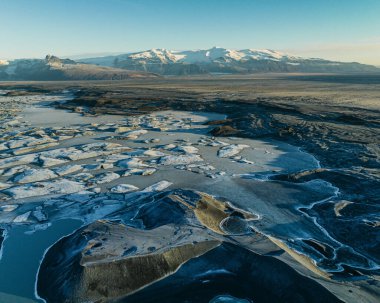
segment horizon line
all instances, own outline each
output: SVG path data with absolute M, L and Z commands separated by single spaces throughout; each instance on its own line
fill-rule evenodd
M 21 60 L 44 59 L 48 55 L 52 55 L 62 59 L 67 59 L 76 60 L 96 58 L 106 57 L 113 56 L 117 56 L 125 54 L 130 54 L 148 51 L 154 49 L 174 51 L 179 52 L 183 51 L 187 51 L 208 50 L 214 48 L 221 48 L 238 51 L 245 50 L 255 50 L 260 51 L 265 50 L 269 50 L 277 52 L 296 57 L 307 59 L 319 59 L 347 63 L 357 63 L 379 67 L 380 67 L 380 62 L 376 63 L 363 63 L 360 61 L 352 59 L 334 59 L 323 57 L 296 55 L 295 52 L 290 51 L 286 50 L 278 50 L 271 48 L 226 48 L 218 46 L 214 46 L 209 48 L 180 49 L 173 49 L 161 47 L 157 47 L 153 48 L 127 51 L 98 52 L 90 53 L 90 52 L 67 55 L 57 55 L 52 52 L 45 54 L 47 55 L 37 56 L 24 57 L 12 58 L 4 58 L 0 57 L 0 61 L 7 61 L 9 62 L 17 60 Z M 305 50 L 300 50 L 299 53 L 305 52 Z M 319 51 L 324 51 L 321 47 Z M 307 52 L 312 52 L 311 50 Z

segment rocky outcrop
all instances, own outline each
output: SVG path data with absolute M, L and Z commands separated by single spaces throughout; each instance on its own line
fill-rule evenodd
M 211 131 L 211 134 L 214 136 L 229 136 L 238 135 L 239 133 L 240 132 L 236 129 L 228 125 L 221 125 L 223 126 L 218 126 Z
M 209 195 L 202 193 L 200 194 L 200 198 L 196 203 L 195 207 L 194 212 L 198 220 L 205 226 L 215 232 L 221 234 L 243 234 L 249 232 L 249 227 L 246 220 L 255 219 L 255 216 L 247 212 L 242 211 L 232 207 L 226 202 L 220 201 Z
M 258 219 L 251 214 L 235 208 L 228 203 L 203 193 L 186 190 L 176 190 L 168 192 L 152 193 L 134 205 L 130 205 L 109 216 L 109 220 L 97 221 L 60 240 L 49 249 L 43 260 L 39 271 L 37 288 L 38 294 L 48 302 L 153 302 L 153 296 L 156 302 L 208 302 L 218 295 L 227 293 L 238 298 L 243 298 L 260 302 L 334 302 L 341 302 L 319 284 L 311 279 L 299 274 L 289 266 L 271 257 L 260 256 L 243 247 L 252 242 L 263 241 L 264 237 L 253 232 L 249 226 L 249 221 Z M 274 249 L 269 245 L 266 249 Z
M 220 242 L 207 236 L 204 232 L 193 234 L 188 227 L 178 227 L 167 225 L 151 230 L 141 230 L 108 221 L 98 221 L 61 240 L 52 247 L 46 255 L 42 264 L 38 277 L 38 293 L 49 302 L 81 302 L 116 299 L 127 295 L 143 287 L 161 279 L 173 273 L 184 263 L 193 258 L 197 257 L 218 246 Z
M 220 242 L 207 235 L 204 231 L 198 230 L 196 235 L 186 226 L 167 225 L 150 230 L 141 230 L 129 227 L 119 223 L 106 221 L 98 221 L 59 241 L 47 253 L 42 263 L 38 277 L 38 294 L 48 302 L 203 302 L 208 302 L 218 295 L 227 293 L 237 298 L 242 298 L 259 302 L 340 302 L 336 297 L 314 281 L 299 274 L 289 266 L 273 258 L 260 256 L 248 250 L 233 244 Z

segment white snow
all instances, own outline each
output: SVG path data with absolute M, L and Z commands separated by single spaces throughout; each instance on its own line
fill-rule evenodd
M 197 154 L 199 152 L 198 148 L 194 147 L 195 146 L 186 145 L 184 146 L 179 146 L 173 150 L 176 151 L 192 154 Z
M 150 61 L 154 60 L 155 62 L 164 63 L 172 63 L 177 61 L 177 59 L 175 55 L 171 52 L 167 50 L 163 49 L 152 49 L 147 51 L 139 52 L 135 53 L 128 56 L 128 57 L 132 59 L 137 60 L 140 62 Z
M 28 183 L 47 180 L 57 177 L 57 176 L 52 170 L 48 169 L 30 169 L 24 171 L 13 178 L 13 181 L 19 183 Z
M 171 143 L 163 146 L 161 147 L 165 150 L 170 150 L 176 148 L 176 145 Z
M 196 162 L 200 162 L 203 161 L 203 160 L 200 155 L 194 154 L 186 154 L 182 155 L 171 155 L 162 157 L 159 159 L 159 163 L 163 165 L 173 165 L 188 164 Z
M 65 200 L 82 203 L 85 202 L 86 202 L 91 199 L 94 194 L 95 193 L 86 190 L 82 190 L 84 191 L 81 191 L 71 194 L 65 196 Z
M 22 223 L 27 221 L 31 213 L 31 211 L 29 211 L 16 217 L 13 221 L 15 223 Z
M 8 205 L 4 205 L 0 206 L 0 211 L 7 212 L 11 212 L 16 209 L 17 209 L 19 205 L 15 204 L 6 204 Z
M 32 146 L 28 146 L 16 149 L 11 152 L 15 155 L 19 155 L 34 152 L 43 149 L 44 149 L 59 145 L 55 142 L 51 142 L 53 143 L 49 143 Z
M 26 170 L 30 169 L 30 167 L 26 165 L 19 165 L 21 166 L 17 166 L 7 169 L 2 175 L 6 177 L 13 176 Z
M 93 181 L 97 183 L 98 184 L 108 183 L 121 177 L 120 176 L 120 175 L 116 173 L 112 172 L 109 172 L 96 176 Z
M 16 139 L 8 141 L 8 147 L 12 149 L 17 148 L 24 147 L 28 147 L 40 145 L 43 145 L 47 143 L 52 143 L 57 141 L 47 136 L 42 137 L 44 138 L 26 137 L 20 137 Z
M 148 176 L 153 174 L 158 170 L 154 168 L 146 168 L 148 169 L 143 169 L 142 173 L 141 174 L 141 175 L 146 176 Z
M 241 144 L 230 144 L 232 145 L 225 146 L 220 148 L 218 152 L 218 156 L 224 158 L 230 157 L 234 156 L 238 154 L 244 149 L 250 147 L 249 145 Z
M 4 143 L 0 143 L 0 151 L 3 151 L 8 149 L 7 144 L 6 142 L 2 142 Z
M 173 184 L 174 183 L 169 182 L 165 180 L 161 181 L 160 181 L 150 186 L 149 186 L 142 190 L 142 192 L 150 192 L 161 191 L 167 188 Z
M 133 53 L 126 56 L 130 60 L 145 64 L 154 63 L 162 63 L 166 64 L 171 63 L 188 63 L 192 64 L 197 63 L 201 63 L 216 62 L 221 59 L 228 62 L 235 61 L 260 60 L 270 60 L 275 61 L 286 60 L 296 60 L 301 58 L 293 56 L 276 51 L 267 49 L 249 49 L 235 50 L 218 47 L 214 47 L 209 49 L 190 50 L 180 51 L 161 49 L 153 49 L 145 51 Z M 125 59 L 125 55 L 121 59 L 121 61 Z
M 46 221 L 47 219 L 47 218 L 46 214 L 42 211 L 42 207 L 40 206 L 38 206 L 32 213 L 33 216 L 40 222 Z
M 116 166 L 124 168 L 138 168 L 147 167 L 148 165 L 143 163 L 142 160 L 136 157 L 134 158 L 133 158 L 122 160 L 118 162 L 117 162 Z
M 81 183 L 64 179 L 60 180 L 57 180 L 49 182 L 42 182 L 17 186 L 4 190 L 4 193 L 11 196 L 15 199 L 18 199 L 30 197 L 47 195 L 54 194 L 67 194 L 76 192 L 80 191 L 84 189 L 84 185 Z
M 12 186 L 12 184 L 0 182 L 0 190 L 8 188 Z
M 131 139 L 136 139 L 140 136 L 145 134 L 149 131 L 142 129 L 140 130 L 136 130 L 128 132 L 123 134 L 126 138 Z
M 18 165 L 29 164 L 35 161 L 36 156 L 35 154 L 31 154 L 29 155 L 17 156 L 4 159 L 0 160 L 0 168 L 6 168 Z
M 95 177 L 92 174 L 83 172 L 81 173 L 80 173 L 73 175 L 69 176 L 69 178 L 77 182 L 86 182 L 91 179 Z
M 104 169 L 108 169 L 113 168 L 113 164 L 111 163 L 100 163 L 98 164 L 88 164 L 83 166 L 84 170 L 84 171 L 88 171 Z
M 41 155 L 40 155 L 38 159 L 38 161 L 42 167 L 49 167 L 57 165 L 59 165 L 63 164 L 67 162 L 67 160 L 59 159 L 48 157 Z
M 112 187 L 110 191 L 116 193 L 126 193 L 139 190 L 139 188 L 133 185 L 129 184 L 119 184 L 119 185 Z
M 54 172 L 60 176 L 62 176 L 76 172 L 82 169 L 82 166 L 80 165 L 66 165 L 54 169 Z
M 143 155 L 150 157 L 157 157 L 166 156 L 167 154 L 160 151 L 150 149 L 145 151 L 144 150 Z
M 97 151 L 89 151 L 83 152 L 79 150 L 75 150 L 77 151 L 72 151 L 71 153 L 67 155 L 67 158 L 73 161 L 86 159 L 96 157 L 101 155 L 101 152 Z
M 85 144 L 79 147 L 80 149 L 84 151 L 103 150 L 111 150 L 116 148 L 121 147 L 121 145 L 116 143 L 102 142 L 99 142 L 95 143 Z
M 104 158 L 104 162 L 108 163 L 112 163 L 117 162 L 121 160 L 128 159 L 132 158 L 131 157 L 130 155 L 122 154 L 112 154 L 110 155 L 109 155 Z

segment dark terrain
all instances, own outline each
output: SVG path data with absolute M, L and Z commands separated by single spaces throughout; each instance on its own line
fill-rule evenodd
M 286 75 L 274 75 L 166 78 L 109 82 L 37 82 L 33 83 L 7 82 L 0 84 L 0 89 L 17 89 L 19 94 L 44 93 L 67 89 L 75 91 L 75 99 L 69 102 L 55 106 L 91 115 L 114 114 L 134 115 L 169 109 L 192 111 L 207 111 L 227 114 L 227 120 L 210 122 L 215 124 L 212 134 L 216 136 L 234 136 L 280 140 L 299 147 L 315 156 L 321 163 L 321 169 L 288 175 L 277 175 L 272 179 L 296 183 L 319 179 L 325 180 L 340 189 L 339 195 L 334 199 L 315 204 L 309 209 L 301 209 L 306 215 L 316 218 L 317 222 L 332 236 L 341 243 L 346 244 L 375 264 L 380 264 L 380 207 L 379 203 L 380 189 L 380 75 L 346 75 L 302 74 Z M 194 286 L 186 277 L 187 269 L 193 271 L 204 262 L 212 266 L 210 260 L 218 260 L 218 255 L 233 254 L 235 259 L 230 258 L 232 267 L 241 263 L 241 258 L 252 258 L 253 265 L 258 257 L 245 256 L 245 252 L 233 252 L 242 249 L 226 244 L 214 251 L 207 253 L 199 260 L 193 260 L 170 278 L 180 278 L 189 290 Z M 378 283 L 379 268 L 358 270 L 347 266 L 340 274 L 343 278 L 369 276 L 373 278 L 370 283 Z M 168 289 L 171 280 L 165 279 L 130 297 L 126 302 L 139 301 L 158 289 Z M 324 255 L 329 254 L 329 249 L 314 242 L 308 244 Z M 250 291 L 234 284 L 231 291 L 241 295 Z M 237 274 L 244 279 L 251 279 L 245 269 L 239 267 Z M 300 287 L 296 281 L 303 281 L 295 272 L 290 287 Z M 211 282 L 232 285 L 226 276 L 226 282 L 220 279 Z M 276 299 L 277 293 L 267 293 L 272 301 Z M 195 299 L 186 292 L 183 299 Z M 321 293 L 327 301 L 332 300 L 328 294 Z M 163 292 L 157 300 L 167 300 Z M 265 292 L 262 292 L 260 301 L 265 302 Z M 301 288 L 300 292 L 308 292 L 307 288 Z M 296 300 L 289 297 L 289 302 Z

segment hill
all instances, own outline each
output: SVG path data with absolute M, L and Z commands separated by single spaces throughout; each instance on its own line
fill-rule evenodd
M 61 59 L 55 56 L 47 55 L 45 59 L 22 59 L 11 61 L 0 61 L 0 80 L 4 81 L 8 80 L 39 81 L 76 80 L 122 80 L 132 78 L 158 77 L 154 74 L 140 71 L 131 71 L 114 67 L 109 67 L 83 63 L 79 63 L 69 59 Z

